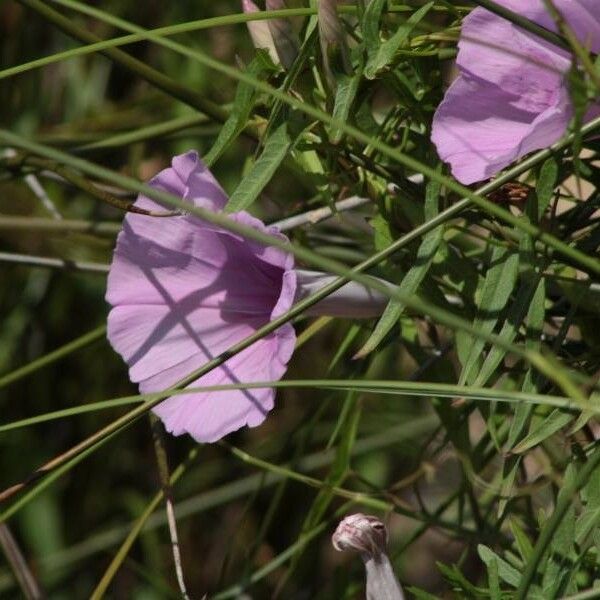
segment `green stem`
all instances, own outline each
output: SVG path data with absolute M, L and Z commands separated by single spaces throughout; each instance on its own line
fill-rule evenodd
M 7 524 L 3 523 L 0 526 L 0 545 L 26 600 L 40 600 L 45 597 L 39 584 L 28 565 L 18 544 Z
M 67 462 L 59 465 L 56 469 L 51 472 L 40 469 L 34 473 L 28 481 L 28 484 L 38 482 L 36 486 L 20 498 L 0 515 L 0 523 L 6 522 L 9 518 L 15 514 L 25 505 L 31 501 L 50 485 L 64 474 L 68 472 L 75 466 L 110 440 L 117 433 L 114 432 L 95 441 L 95 443 L 86 448 L 80 453 L 71 457 Z
M 25 165 L 29 165 L 55 173 L 63 179 L 91 196 L 120 210 L 127 212 L 132 212 L 149 216 L 162 217 L 168 217 L 180 214 L 178 211 L 157 212 L 147 211 L 136 206 L 131 202 L 117 197 L 111 194 L 104 189 L 96 186 L 85 178 L 67 168 L 57 164 L 53 161 L 46 160 L 35 157 L 30 157 L 18 155 L 3 159 L 3 162 L 9 170 L 17 170 L 21 168 Z
M 600 406 L 589 402 L 574 402 L 567 397 L 511 391 L 492 388 L 465 387 L 459 385 L 428 382 L 414 382 L 382 381 L 312 380 L 301 380 L 269 381 L 215 386 L 195 387 L 172 391 L 170 395 L 188 394 L 192 392 L 211 392 L 244 389 L 260 389 L 270 387 L 281 389 L 316 389 L 336 391 L 352 391 L 373 394 L 405 396 L 445 398 L 452 399 L 461 398 L 489 402 L 496 402 L 517 404 L 521 403 L 558 408 L 567 411 L 577 411 L 586 410 L 596 415 L 600 415 Z M 0 425 L 0 433 L 53 420 L 152 400 L 162 395 L 159 391 L 155 393 L 126 396 L 77 406 L 47 413 Z
M 104 337 L 106 330 L 106 325 L 101 325 L 89 332 L 40 358 L 33 361 L 25 366 L 0 377 L 0 388 L 4 387 L 27 376 L 32 373 L 57 361 L 78 350 L 83 348 Z
M 578 593 L 573 595 L 563 597 L 559 600 L 591 600 L 600 598 L 600 587 L 595 587 Z
M 202 124 L 207 122 L 207 117 L 203 114 L 194 115 L 176 118 L 144 127 L 118 134 L 93 142 L 88 143 L 77 147 L 74 151 L 80 153 L 115 148 L 121 148 L 125 146 L 156 138 L 161 137 Z
M 0 218 L 0 230 L 5 230 L 70 233 L 75 232 L 102 235 L 115 236 L 122 228 L 121 223 L 106 221 L 75 220 L 65 219 L 58 220 L 54 219 L 35 217 L 7 216 L 2 215 Z
M 144 511 L 136 521 L 106 570 L 100 581 L 90 596 L 90 600 L 99 600 L 103 598 L 110 584 L 139 534 L 148 520 L 165 496 L 163 487 L 153 498 Z M 169 487 L 176 483 L 196 457 L 198 452 L 198 447 L 194 447 L 190 452 L 185 461 L 179 465 L 168 480 Z

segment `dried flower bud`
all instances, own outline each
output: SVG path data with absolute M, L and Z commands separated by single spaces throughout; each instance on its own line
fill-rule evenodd
M 351 74 L 352 68 L 349 56 L 349 52 L 346 41 L 342 24 L 337 11 L 338 0 L 318 0 L 318 9 L 319 36 L 325 71 L 330 84 L 333 88 L 335 84 L 335 73 L 340 73 Z
M 299 45 L 297 37 L 294 31 L 290 19 L 278 18 L 280 19 L 269 19 L 268 24 L 278 55 L 284 67 L 288 70 L 293 63 L 299 51 Z M 266 0 L 266 10 L 280 10 L 288 8 L 286 4 L 285 0 Z
M 277 50 L 269 24 L 267 20 L 247 21 L 247 26 L 255 48 L 267 50 L 272 61 L 276 64 L 280 64 L 279 56 Z M 251 13 L 260 12 L 258 6 L 251 0 L 242 0 L 242 8 L 245 13 Z
M 519 182 L 509 182 L 489 194 L 488 198 L 494 202 L 502 204 L 510 204 L 520 206 L 526 202 L 531 192 L 531 188 L 526 184 Z
M 332 537 L 332 544 L 337 551 L 353 550 L 359 553 L 365 565 L 366 573 L 366 594 L 367 600 L 404 600 L 403 591 L 393 571 L 392 566 L 386 552 L 387 538 L 387 532 L 384 523 L 376 517 L 359 513 L 344 518 L 338 526 Z

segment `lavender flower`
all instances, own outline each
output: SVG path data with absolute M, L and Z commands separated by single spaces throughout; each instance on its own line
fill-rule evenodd
M 188 214 L 161 220 L 129 212 L 119 234 L 108 279 L 106 299 L 113 306 L 108 317 L 108 340 L 129 366 L 129 377 L 145 393 L 165 390 L 290 308 L 294 302 L 326 284 L 331 276 L 310 271 L 295 270 L 293 256 L 288 252 L 256 243 Z M 267 388 L 219 392 L 198 392 L 173 396 L 158 405 L 154 411 L 173 435 L 188 433 L 201 442 L 215 441 L 245 425 L 256 426 L 263 422 L 274 403 L 274 389 Z M 187 386 L 192 387 L 279 380 L 285 372 L 295 346 L 295 333 L 291 324 L 286 324 Z M 162 171 L 150 181 L 150 186 L 169 192 L 196 206 L 220 212 L 228 201 L 225 193 L 194 151 L 173 158 L 171 167 Z M 379 315 L 386 304 L 385 297 L 356 284 L 348 284 L 311 309 L 311 313 L 353 317 Z M 231 214 L 233 220 L 286 241 L 285 236 L 246 212 Z M 151 210 L 161 207 L 141 194 L 134 205 Z
M 366 594 L 367 600 L 404 600 L 403 590 L 396 577 L 386 552 L 387 540 L 387 532 L 384 524 L 376 517 L 359 513 L 346 517 L 341 521 L 332 537 L 332 544 L 337 551 L 353 550 L 359 553 L 365 565 L 366 575 Z
M 453 175 L 461 182 L 467 184 L 488 178 L 529 152 L 551 145 L 563 136 L 572 117 L 573 110 L 566 79 L 572 58 L 567 52 L 541 39 L 483 8 L 475 8 L 463 23 L 457 63 L 460 74 L 450 87 L 434 116 L 432 138 L 441 158 L 450 164 Z M 594 52 L 600 52 L 600 12 L 597 0 L 554 0 L 554 4 L 583 45 Z M 500 4 L 549 29 L 557 29 L 542 0 L 496 0 Z M 600 109 L 600 105 L 594 105 L 586 117 L 591 118 Z

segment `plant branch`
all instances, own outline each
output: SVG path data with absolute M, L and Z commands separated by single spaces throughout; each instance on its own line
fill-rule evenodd
M 7 524 L 0 522 L 0 544 L 25 597 L 28 600 L 40 600 L 46 596 L 42 591 L 40 586 L 30 569 L 14 537 Z
M 164 498 L 168 527 L 170 536 L 172 553 L 174 562 L 176 577 L 181 595 L 184 600 L 190 600 L 187 591 L 182 565 L 177 526 L 173 504 L 172 489 L 162 423 L 152 412 L 149 416 L 152 432 L 155 452 L 163 498 Z

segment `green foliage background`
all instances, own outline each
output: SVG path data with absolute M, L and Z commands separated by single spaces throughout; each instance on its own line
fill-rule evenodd
M 171 471 L 193 454 L 173 489 L 185 577 L 192 598 L 208 597 L 357 598 L 364 592 L 360 559 L 335 553 L 328 538 L 343 515 L 360 510 L 384 516 L 390 533 L 390 555 L 400 579 L 416 598 L 595 598 L 600 544 L 600 450 L 597 445 L 600 286 L 598 208 L 597 120 L 576 129 L 558 148 L 535 155 L 480 191 L 467 190 L 446 176 L 429 140 L 432 115 L 450 80 L 460 22 L 470 8 L 442 0 L 427 3 L 359 2 L 340 11 L 351 67 L 344 67 L 340 48 L 331 48 L 324 68 L 313 8 L 293 20 L 303 48 L 287 73 L 253 48 L 237 2 L 103 2 L 95 16 L 75 2 L 25 0 L 0 4 L 0 93 L 3 149 L 16 146 L 17 155 L 0 157 L 0 488 L 7 488 L 124 414 L 131 406 L 89 407 L 93 403 L 137 394 L 122 362 L 105 341 L 105 274 L 75 269 L 72 261 L 108 265 L 123 212 L 89 193 L 98 173 L 82 172 L 72 156 L 146 182 L 176 154 L 194 147 L 211 161 L 214 174 L 232 196 L 231 210 L 247 208 L 269 223 L 358 194 L 370 202 L 318 224 L 307 223 L 288 233 L 296 246 L 308 250 L 298 263 L 341 273 L 375 255 L 371 272 L 401 286 L 381 319 L 361 322 L 296 317 L 300 342 L 273 411 L 263 426 L 234 433 L 223 443 L 198 447 L 189 437 L 165 439 Z M 163 503 L 154 499 L 160 484 L 149 419 L 144 415 L 51 481 L 51 474 L 0 504 L 0 510 L 49 598 L 85 598 L 107 576 L 107 598 L 178 598 Z M 182 24 L 189 30 L 172 37 L 154 37 L 119 48 L 139 61 L 124 68 L 122 55 L 65 55 L 38 68 L 26 63 L 83 45 L 60 30 L 60 14 L 74 28 L 105 40 L 123 35 L 112 15 L 133 31 Z M 36 173 L 59 213 L 72 224 L 59 229 L 23 177 Z M 573 73 L 572 93 L 581 106 L 599 93 L 585 69 Z M 15 598 L 20 592 L 8 563 L 0 563 L 0 597 Z M 19 255 L 65 259 L 61 269 L 17 264 Z M 92 336 L 44 365 L 35 361 L 92 332 Z M 135 189 L 115 177 L 109 192 L 131 201 Z M 126 552 L 117 552 L 142 514 L 149 518 Z M 19 421 L 61 410 L 63 416 L 35 423 Z M 412 175 L 426 174 L 422 186 Z

